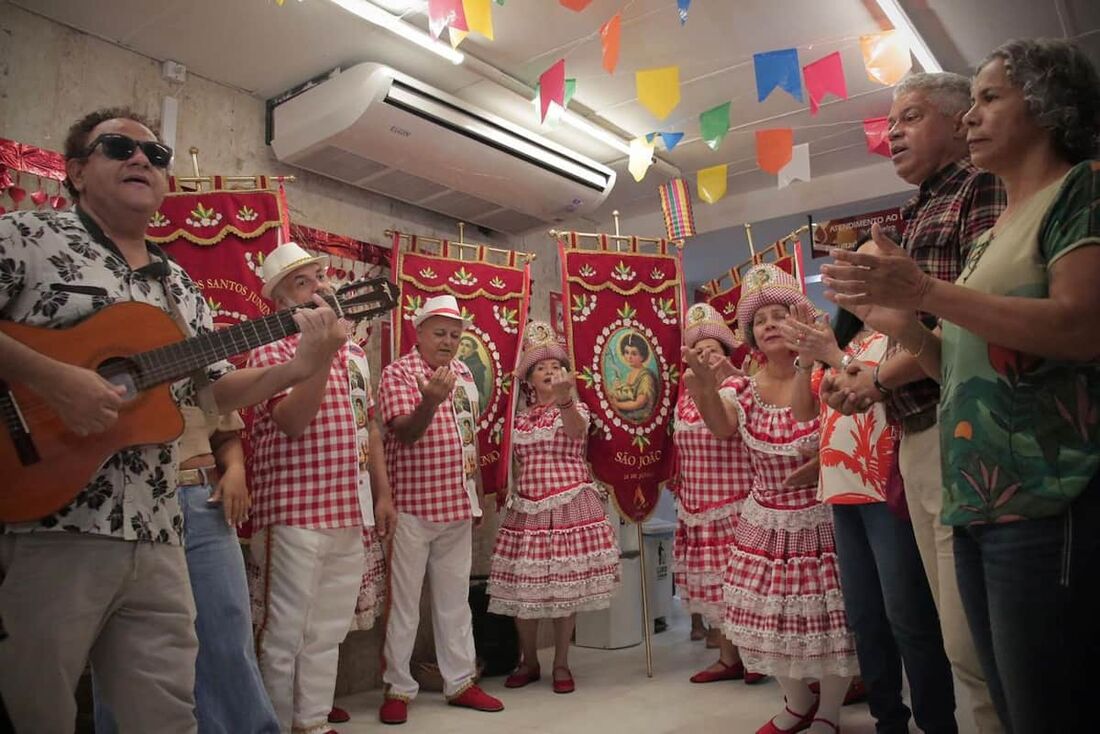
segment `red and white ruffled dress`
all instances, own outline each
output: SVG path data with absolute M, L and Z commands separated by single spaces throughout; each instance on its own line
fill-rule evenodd
M 620 582 L 619 550 L 615 534 L 585 460 L 586 439 L 570 439 L 564 431 L 559 408 L 552 405 L 534 407 L 516 416 L 513 433 L 514 457 L 516 461 L 515 485 L 507 501 L 507 511 L 499 529 L 492 555 L 488 588 L 490 612 L 523 618 L 563 617 L 578 612 L 607 607 Z M 587 426 L 589 415 L 586 406 L 577 404 Z
M 841 590 L 830 508 L 818 501 L 816 485 L 791 489 L 783 488 L 784 479 L 818 450 L 819 421 L 797 422 L 789 409 L 773 406 L 761 400 L 754 381 L 737 377 L 737 409 L 741 436 L 748 451 L 754 475 L 752 490 L 743 505 L 725 578 L 724 595 L 728 607 L 723 627 L 726 637 L 737 646 L 746 667 L 758 672 L 795 678 L 818 678 L 825 675 L 850 676 L 859 673 L 854 640 L 848 628 Z
M 695 403 L 687 391 L 682 390 L 676 409 L 673 435 L 677 459 L 677 471 L 673 487 L 677 505 L 677 522 L 673 553 L 674 581 L 681 600 L 690 613 L 700 613 L 711 625 L 721 625 L 727 611 L 723 595 L 723 578 L 728 563 L 742 504 L 752 485 L 752 472 L 748 455 L 738 434 L 726 440 L 718 438 L 707 428 Z M 732 403 L 738 397 L 732 378 L 721 385 L 720 394 L 724 401 Z

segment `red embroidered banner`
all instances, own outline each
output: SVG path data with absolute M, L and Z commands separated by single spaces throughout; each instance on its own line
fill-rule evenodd
M 59 153 L 0 137 L 0 215 L 9 210 L 19 210 L 24 201 L 28 202 L 24 208 L 63 210 L 71 204 L 62 185 L 67 175 L 63 157 Z
M 605 238 L 600 238 L 598 250 L 580 249 L 576 233 L 558 242 L 562 268 L 566 331 L 573 367 L 578 376 L 578 393 L 593 415 L 587 455 L 595 478 L 609 486 L 620 514 L 635 522 L 642 522 L 655 510 L 661 484 L 669 478 L 672 469 L 669 429 L 680 377 L 681 319 L 683 296 L 681 254 L 664 240 L 658 241 L 656 253 L 640 253 L 638 239 L 631 240 L 627 251 L 613 251 Z
M 483 483 L 486 495 L 506 490 L 515 392 L 514 374 L 530 295 L 530 277 L 528 264 L 517 264 L 523 253 L 509 253 L 509 261 L 503 265 L 486 262 L 489 250 L 480 247 L 477 260 L 459 260 L 451 256 L 451 243 L 443 241 L 437 254 L 419 251 L 416 237 L 410 237 L 409 249 L 399 247 L 401 233 L 394 233 L 394 268 L 401 295 L 401 304 L 393 313 L 396 356 L 403 355 L 415 346 L 416 334 L 413 322 L 416 312 L 428 298 L 443 293 L 453 294 L 472 324 L 463 336 L 458 356 L 471 370 L 481 399 L 478 433 Z M 462 246 L 464 253 L 473 248 Z
M 217 188 L 217 180 L 215 189 L 209 192 L 187 193 L 173 192 L 168 194 L 150 222 L 147 232 L 148 239 L 165 247 L 202 289 L 216 323 L 233 324 L 272 313 L 273 304 L 261 296 L 262 281 L 260 270 L 264 258 L 277 244 L 282 213 L 276 196 L 269 190 L 224 190 Z

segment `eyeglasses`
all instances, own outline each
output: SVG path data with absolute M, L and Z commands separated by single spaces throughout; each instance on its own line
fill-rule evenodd
M 91 155 L 96 147 L 100 146 L 104 155 L 110 159 L 120 161 L 129 160 L 139 147 L 153 167 L 167 169 L 173 159 L 173 152 L 171 148 L 161 143 L 154 141 L 138 141 L 128 136 L 116 133 L 105 133 L 98 136 L 85 150 L 82 157 L 87 157 Z

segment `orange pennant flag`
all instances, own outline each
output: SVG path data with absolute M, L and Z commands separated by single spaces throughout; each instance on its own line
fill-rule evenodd
M 860 43 L 868 78 L 887 86 L 892 86 L 902 79 L 912 66 L 912 59 L 909 46 L 903 35 L 894 30 L 860 36 Z
M 559 0 L 560 4 L 565 7 L 576 12 L 583 11 L 593 0 Z
M 621 12 L 615 15 L 600 27 L 600 32 L 603 57 L 602 65 L 609 74 L 613 74 L 619 59 L 621 28 Z
M 664 120 L 680 102 L 679 73 L 679 66 L 671 66 L 636 71 L 636 88 L 639 102 L 659 120 Z
M 781 129 L 758 130 L 755 134 L 756 139 L 757 161 L 760 168 L 768 173 L 777 174 L 785 165 L 791 161 L 793 153 L 793 130 L 789 128 L 779 128 Z

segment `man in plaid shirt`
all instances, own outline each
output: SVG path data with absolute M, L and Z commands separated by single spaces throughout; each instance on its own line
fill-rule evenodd
M 453 296 L 445 295 L 429 299 L 416 315 L 417 344 L 414 349 L 384 369 L 379 392 L 385 431 L 385 456 L 398 517 L 390 558 L 390 601 L 385 640 L 384 702 L 378 715 L 383 723 L 398 724 L 406 722 L 408 702 L 416 696 L 419 686 L 410 673 L 410 658 L 419 623 L 419 606 L 424 575 L 429 573 L 436 657 L 449 704 L 484 711 L 501 711 L 503 704 L 477 687 L 471 612 L 468 601 L 472 527 L 480 524 L 482 514 L 479 497 L 480 474 L 476 446 L 477 390 L 470 370 L 456 355 L 464 329 L 468 326 Z
M 333 357 L 328 368 L 257 406 L 252 432 L 253 556 L 261 570 L 262 610 L 256 622 L 259 667 L 283 731 L 307 734 L 332 734 L 327 722 L 333 702 L 339 647 L 349 628 L 364 571 L 363 526 L 374 524 L 382 538 L 391 533 L 396 516 L 391 500 L 378 425 L 370 422 L 369 378 L 364 351 L 348 338 L 345 325 L 336 322 L 327 343 Z M 331 292 L 322 258 L 312 256 L 295 243 L 282 244 L 263 262 L 264 294 L 285 307 L 307 304 L 318 294 Z M 294 350 L 298 334 L 252 351 L 250 365 L 280 364 Z
M 900 178 L 920 187 L 917 195 L 907 203 L 902 213 L 907 225 L 901 244 L 927 273 L 953 283 L 961 272 L 970 244 L 994 224 L 1005 205 L 1004 189 L 995 175 L 975 169 L 969 160 L 962 116 L 970 106 L 970 82 L 963 76 L 946 73 L 909 74 L 895 89 L 889 120 L 892 161 Z M 943 489 L 937 411 L 940 393 L 938 382 L 927 378 L 914 356 L 898 348 L 875 370 L 855 361 L 847 373 L 822 388 L 831 405 L 846 411 L 865 410 L 874 402 L 885 400 L 889 417 L 903 427 L 898 459 L 917 545 L 938 612 L 947 656 L 958 679 L 968 688 L 977 727 L 982 734 L 1002 731 L 988 691 L 962 607 L 955 574 L 952 531 L 940 522 Z

